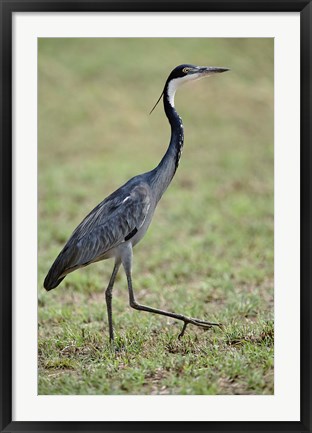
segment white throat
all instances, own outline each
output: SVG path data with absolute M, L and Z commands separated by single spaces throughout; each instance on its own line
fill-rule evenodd
M 174 100 L 175 94 L 177 90 L 181 85 L 186 83 L 190 81 L 193 81 L 197 79 L 201 78 L 201 74 L 192 74 L 190 75 L 186 75 L 186 76 L 173 79 L 169 82 L 168 89 L 168 101 L 171 106 L 174 107 Z

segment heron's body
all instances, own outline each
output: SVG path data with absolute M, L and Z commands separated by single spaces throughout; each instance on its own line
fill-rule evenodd
M 151 221 L 156 205 L 156 201 L 152 190 L 144 180 L 145 175 L 139 175 L 127 182 L 99 204 L 77 227 L 52 266 L 50 271 L 45 280 L 45 287 L 52 288 L 56 287 L 67 274 L 79 268 L 86 266 L 91 263 L 111 258 L 121 259 L 121 252 L 123 251 L 125 244 L 130 243 L 134 247 L 144 235 Z
M 53 264 L 44 282 L 44 286 L 48 291 L 58 286 L 67 274 L 95 262 L 111 258 L 115 258 L 115 267 L 108 287 L 106 291 L 106 297 L 109 320 L 110 338 L 113 339 L 111 300 L 114 281 L 120 265 L 122 262 L 127 276 L 130 300 L 130 305 L 137 309 L 170 316 L 184 321 L 183 334 L 187 324 L 192 323 L 199 326 L 209 327 L 215 324 L 137 304 L 134 298 L 131 276 L 132 248 L 143 238 L 152 220 L 156 206 L 170 183 L 178 166 L 182 150 L 184 137 L 182 121 L 174 107 L 174 95 L 179 85 L 188 80 L 200 78 L 216 72 L 224 72 L 226 68 L 206 68 L 189 65 L 181 65 L 173 70 L 167 80 L 163 91 L 165 112 L 171 126 L 171 140 L 166 153 L 156 168 L 146 173 L 134 177 L 110 195 L 91 211 L 75 230 Z

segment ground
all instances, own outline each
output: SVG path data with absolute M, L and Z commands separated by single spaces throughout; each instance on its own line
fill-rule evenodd
M 38 318 L 39 394 L 273 394 L 274 361 L 273 260 L 273 39 L 39 39 L 39 135 Z M 171 69 L 181 63 L 229 67 L 232 71 L 182 87 L 176 98 L 176 106 L 185 124 L 185 145 L 179 168 L 169 188 L 161 200 L 146 236 L 134 250 L 133 283 L 138 302 L 206 320 L 222 322 L 225 328 L 205 331 L 189 325 L 182 340 L 176 339 L 183 324 L 167 318 L 133 310 L 129 306 L 125 276 L 121 268 L 113 293 L 113 312 L 116 340 L 116 352 L 109 345 L 104 291 L 113 268 L 113 261 L 100 262 L 69 275 L 57 289 L 47 293 L 41 286 L 47 271 L 73 230 L 89 211 L 111 192 L 134 175 L 150 170 L 159 162 L 168 144 L 170 132 L 161 104 L 148 116 Z

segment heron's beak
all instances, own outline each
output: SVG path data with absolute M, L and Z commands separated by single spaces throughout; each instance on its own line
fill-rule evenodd
M 216 73 L 220 73 L 224 72 L 229 71 L 229 68 L 219 67 L 200 67 L 198 71 L 202 76 L 208 76 L 212 75 Z

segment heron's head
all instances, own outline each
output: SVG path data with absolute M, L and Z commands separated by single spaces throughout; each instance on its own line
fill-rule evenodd
M 167 80 L 167 84 L 173 82 L 176 88 L 185 83 L 191 81 L 193 81 L 230 70 L 228 68 L 220 67 L 202 66 L 198 66 L 187 64 L 182 64 L 173 69 L 169 76 Z
M 158 103 L 163 94 L 166 94 L 170 104 L 174 107 L 174 96 L 178 88 L 183 84 L 203 78 L 212 76 L 216 74 L 224 72 L 230 69 L 222 67 L 202 66 L 197 66 L 189 64 L 182 64 L 173 69 L 170 74 L 166 82 L 163 92 L 153 108 L 151 112 L 152 112 Z
M 229 70 L 228 68 L 220 67 L 198 66 L 187 64 L 183 64 L 176 67 L 170 74 L 168 78 L 166 83 L 168 96 L 170 105 L 174 106 L 174 96 L 177 89 L 183 84 L 203 78 L 212 76 L 213 75 L 224 72 Z

